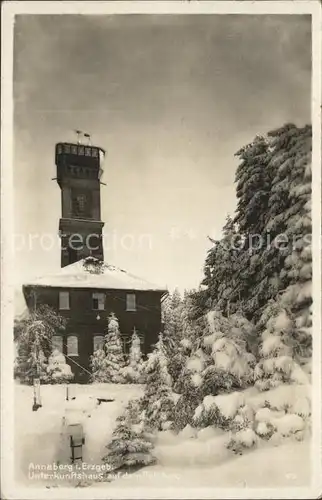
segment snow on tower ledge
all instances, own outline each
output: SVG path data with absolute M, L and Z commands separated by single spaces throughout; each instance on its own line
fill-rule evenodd
M 88 257 L 79 261 L 64 267 L 60 269 L 57 273 L 35 278 L 24 284 L 24 286 L 62 287 L 75 288 L 90 288 L 124 290 L 151 291 L 167 292 L 167 288 L 149 282 L 143 279 L 131 274 L 124 270 L 97 260 L 92 257 Z

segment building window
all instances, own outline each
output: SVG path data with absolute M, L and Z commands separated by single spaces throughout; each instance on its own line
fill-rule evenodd
M 64 147 L 64 152 L 66 153 L 70 153 L 70 145 L 65 144 Z
M 70 356 L 78 356 L 78 337 L 74 335 L 71 335 L 67 337 L 67 355 Z
M 63 351 L 63 340 L 62 336 L 56 335 L 55 334 L 52 338 L 52 351 L 57 350 L 62 353 Z
M 63 146 L 59 145 L 57 147 L 57 153 L 60 154 L 62 153 L 62 147 Z
M 92 148 L 92 157 L 98 157 L 98 149 L 96 148 Z
M 90 147 L 86 147 L 85 150 L 85 156 L 91 156 L 91 148 Z
M 78 154 L 80 155 L 84 155 L 84 147 L 82 146 L 78 146 Z
M 101 349 L 101 351 L 104 347 L 104 336 L 100 334 L 98 334 L 93 337 L 93 352 L 94 352 Z
M 131 293 L 126 295 L 126 310 L 129 311 L 136 311 L 136 298 L 135 294 Z
M 131 337 L 129 336 L 122 336 L 123 350 L 123 351 L 125 355 L 129 355 L 130 351 L 131 343 Z
M 69 310 L 70 308 L 70 301 L 69 292 L 67 291 L 60 291 L 59 294 L 59 309 L 62 310 Z
M 105 308 L 105 294 L 103 293 L 93 293 L 92 295 L 92 299 L 93 309 L 96 310 L 104 310 Z
M 77 154 L 77 146 L 71 146 L 71 150 L 72 154 L 78 155 Z

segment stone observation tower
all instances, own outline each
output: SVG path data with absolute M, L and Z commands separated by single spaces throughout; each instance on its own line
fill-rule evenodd
M 59 223 L 59 228 L 61 240 L 61 268 L 92 255 L 103 262 L 104 257 L 102 235 L 102 229 L 105 223 L 101 221 L 101 211 L 100 188 L 105 152 L 102 148 L 91 145 L 89 134 L 83 134 L 85 144 L 79 140 L 81 132 L 77 130 L 77 142 L 73 143 L 64 142 L 56 144 L 55 151 L 55 161 L 57 169 L 57 175 L 56 179 L 61 189 L 61 217 Z

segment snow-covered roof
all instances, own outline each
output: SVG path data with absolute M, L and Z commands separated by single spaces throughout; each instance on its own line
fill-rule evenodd
M 144 291 L 154 291 L 167 292 L 166 286 L 160 286 L 133 275 L 124 270 L 105 263 L 100 263 L 99 269 L 93 269 L 93 266 L 88 265 L 89 258 L 86 258 L 62 268 L 56 273 L 34 278 L 25 283 L 24 286 L 62 287 L 75 288 L 118 289 Z

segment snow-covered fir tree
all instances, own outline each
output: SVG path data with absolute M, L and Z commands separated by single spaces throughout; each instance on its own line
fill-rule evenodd
M 52 338 L 55 334 L 60 333 L 64 330 L 66 321 L 47 305 L 41 305 L 32 311 L 19 322 L 16 322 L 15 327 L 16 335 L 18 346 L 18 354 L 15 361 L 15 376 L 23 383 L 31 384 L 35 377 L 44 382 L 48 381 L 48 372 L 47 374 L 48 358 L 52 351 Z
M 292 290 L 288 289 L 286 293 L 277 298 L 277 300 L 271 300 L 264 312 L 261 319 L 261 323 L 265 325 L 262 334 L 262 342 L 260 348 L 260 354 L 261 358 L 257 365 L 255 370 L 256 386 L 261 390 L 267 390 L 283 384 L 308 384 L 310 381 L 308 373 L 302 367 L 302 365 L 309 364 L 308 353 L 310 347 L 311 337 L 310 327 L 298 327 L 298 320 L 301 316 L 295 317 L 292 311 L 291 303 L 295 304 L 299 294 L 295 293 L 292 297 Z M 298 332 L 305 333 L 308 339 L 302 337 L 298 338 Z M 301 317 L 306 321 L 305 314 Z M 310 314 L 309 307 L 306 313 Z
M 169 354 L 168 365 L 168 371 L 170 375 L 173 382 L 172 386 L 174 391 L 178 393 L 182 393 L 183 381 L 182 375 L 188 358 L 191 353 L 192 345 L 192 341 L 188 338 L 183 338 L 179 343 L 175 350 Z
M 251 143 L 236 153 L 241 161 L 236 174 L 238 205 L 234 219 L 228 218 L 223 230 L 223 237 L 209 250 L 204 269 L 205 275 L 203 282 L 204 288 L 194 294 L 196 318 L 212 308 L 220 309 L 225 315 L 233 313 L 241 308 L 243 315 L 256 322 L 269 301 L 288 285 L 287 276 L 283 271 L 285 267 L 285 261 L 293 250 L 289 242 L 295 236 L 300 237 L 300 232 L 307 234 L 303 224 L 310 231 L 310 222 L 304 214 L 304 206 L 310 204 L 310 180 L 311 126 L 299 128 L 290 123 L 278 129 L 270 132 L 265 138 L 259 136 Z M 302 252 L 300 241 L 298 252 Z M 306 271 L 309 266 L 305 266 L 302 272 Z M 283 244 L 286 235 L 288 242 Z
M 49 378 L 47 370 L 48 366 L 48 359 L 45 355 L 42 349 L 35 345 L 33 345 L 31 349 L 24 343 L 19 345 L 18 355 L 16 359 L 15 366 L 15 376 L 19 379 L 20 383 L 28 384 L 32 384 L 35 378 L 37 379 L 39 378 L 41 382 L 45 383 L 49 382 Z
M 305 127 L 300 137 L 302 147 L 298 148 L 298 152 L 294 162 L 295 171 L 293 175 L 294 180 L 290 190 L 290 197 L 293 204 L 288 219 L 286 233 L 292 242 L 291 252 L 284 262 L 284 269 L 281 274 L 283 282 L 287 287 L 281 298 L 282 302 L 289 307 L 294 318 L 294 330 L 293 334 L 295 343 L 293 353 L 295 358 L 301 365 L 309 362 L 312 354 L 312 334 L 311 330 L 312 324 L 312 256 L 311 243 L 312 235 L 311 202 L 311 127 Z
M 236 154 L 240 161 L 235 178 L 238 203 L 234 221 L 243 240 L 243 244 L 238 256 L 238 265 L 235 271 L 235 281 L 238 285 L 239 303 L 244 315 L 251 318 L 262 305 L 259 295 L 252 292 L 256 282 L 261 264 L 260 255 L 263 250 L 263 244 L 267 239 L 265 225 L 272 180 L 272 169 L 268 168 L 269 157 L 269 140 L 261 136 L 257 136 L 251 143 L 239 150 Z
M 256 368 L 257 386 L 264 390 L 286 382 L 299 383 L 307 383 L 309 379 L 301 367 L 310 374 L 310 362 L 312 351 L 312 317 L 311 313 L 312 297 L 311 287 L 312 275 L 311 232 L 311 127 L 306 127 L 294 130 L 293 126 L 292 148 L 289 154 L 290 158 L 284 156 L 280 165 L 281 175 L 287 175 L 289 206 L 280 217 L 283 221 L 285 233 L 289 243 L 284 250 L 284 266 L 280 272 L 280 280 L 285 288 L 267 304 L 258 327 L 262 333 L 261 359 Z
M 245 235 L 252 234 L 262 234 L 265 226 L 265 213 L 267 209 L 270 192 L 270 188 L 271 180 L 270 171 L 267 167 L 269 158 L 268 153 L 269 144 L 267 139 L 262 136 L 256 136 L 254 140 L 249 144 L 241 148 L 235 155 L 240 161 L 235 177 L 236 189 L 236 194 L 238 202 L 234 223 L 238 226 L 239 232 Z
M 105 349 L 106 355 L 104 363 L 105 377 L 106 382 L 120 383 L 124 383 L 124 378 L 122 374 L 122 371 L 125 365 L 125 361 L 124 356 L 119 328 L 119 323 L 114 313 L 111 313 L 108 319 L 108 331 L 105 337 Z
M 163 341 L 166 349 L 168 361 L 168 371 L 173 381 L 174 385 L 179 382 L 178 378 L 183 368 L 187 352 L 187 344 L 190 345 L 194 334 L 194 330 L 192 325 L 192 321 L 189 316 L 191 308 L 191 298 L 189 293 L 185 292 L 184 298 L 182 299 L 179 293 L 175 290 L 174 294 L 165 301 L 163 319 L 164 324 Z
M 288 286 L 288 279 L 284 272 L 285 262 L 293 251 L 293 235 L 301 232 L 301 224 L 310 224 L 303 213 L 304 207 L 308 202 L 308 196 L 310 199 L 310 179 L 305 179 L 310 161 L 311 149 L 311 126 L 299 128 L 292 124 L 288 124 L 269 133 L 270 148 L 268 168 L 272 173 L 272 181 L 265 221 L 265 232 L 270 235 L 270 244 L 266 244 L 260 256 L 260 267 L 257 274 L 257 278 L 254 284 L 253 295 L 258 297 L 261 307 L 257 308 L 256 319 L 258 319 L 268 301 Z
M 48 360 L 47 373 L 48 373 L 49 381 L 52 383 L 61 383 L 68 382 L 72 380 L 74 376 L 69 365 L 66 362 L 65 356 L 59 350 L 55 349 L 50 356 Z
M 180 305 L 182 302 L 182 297 L 178 288 L 175 288 L 171 296 L 171 300 L 172 306 L 173 309 L 177 309 Z
M 93 382 L 102 383 L 107 381 L 106 372 L 106 355 L 104 349 L 96 349 L 90 359 L 91 376 L 90 381 Z
M 162 304 L 162 321 L 164 325 L 163 332 L 163 341 L 166 348 L 168 352 L 174 351 L 178 345 L 182 337 L 182 323 L 181 319 L 183 302 L 179 291 L 176 288 L 173 293 L 168 295 Z
M 146 380 L 145 392 L 141 400 L 141 409 L 144 413 L 144 421 L 147 428 L 152 431 L 161 430 L 165 430 L 170 426 L 173 419 L 173 414 L 174 404 L 172 390 L 171 391 L 172 380 L 168 370 L 168 363 L 166 350 L 163 341 L 162 334 L 160 334 L 159 339 L 152 353 L 148 354 L 148 359 L 145 366 Z
M 132 336 L 130 349 L 127 366 L 125 366 L 122 373 L 127 383 L 144 383 L 145 378 L 144 373 L 144 363 L 142 354 L 141 349 L 141 343 L 140 338 L 135 328 L 134 329 Z
M 223 311 L 225 315 L 236 311 L 240 304 L 240 283 L 237 278 L 239 273 L 241 246 L 242 246 L 236 225 L 229 215 L 223 228 L 223 237 L 219 240 L 212 240 L 214 245 L 209 251 L 206 260 L 204 268 L 205 277 L 202 283 L 207 289 L 201 292 L 200 296 L 205 302 L 202 311 L 203 314 L 211 309 L 216 308 Z
M 108 465 L 110 471 L 126 469 L 127 470 L 152 464 L 156 461 L 152 453 L 153 447 L 150 436 L 146 431 L 140 414 L 138 402 L 134 401 L 130 401 L 123 415 L 117 418 L 117 426 L 113 432 L 111 441 L 107 446 L 108 452 L 103 458 L 103 462 Z
M 193 425 L 193 418 L 195 410 L 202 400 L 202 394 L 200 386 L 202 381 L 200 373 L 200 369 L 202 365 L 202 361 L 199 357 L 200 352 L 197 351 L 191 359 L 187 356 L 185 359 L 185 364 L 175 385 L 174 388 L 180 395 L 176 402 L 174 410 L 174 429 L 180 431 L 188 425 Z

